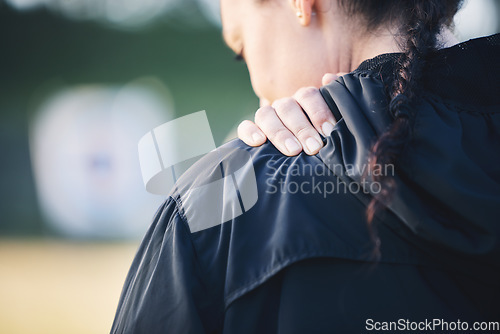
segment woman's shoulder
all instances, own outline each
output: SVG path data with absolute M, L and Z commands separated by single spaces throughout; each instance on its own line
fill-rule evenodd
M 373 260 L 373 244 L 364 215 L 365 204 L 353 192 L 363 192 L 361 188 L 346 183 L 318 156 L 309 156 L 303 153 L 293 157 L 283 156 L 268 142 L 259 147 L 249 147 L 239 140 L 234 140 L 211 152 L 201 159 L 180 178 L 177 187 L 171 196 L 182 219 L 181 223 L 187 226 L 185 236 L 193 245 L 208 285 L 216 286 L 222 282 L 225 305 L 258 286 L 284 268 L 300 260 L 317 257 L 329 257 L 369 261 Z M 385 242 L 385 261 L 400 263 L 418 263 L 419 259 L 415 251 L 387 228 L 381 227 L 380 233 Z

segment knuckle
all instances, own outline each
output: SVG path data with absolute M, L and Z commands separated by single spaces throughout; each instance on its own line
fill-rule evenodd
M 312 98 L 318 95 L 319 91 L 316 87 L 310 86 L 308 87 L 303 87 L 299 89 L 296 93 L 296 98 L 299 100 L 304 100 Z
M 270 106 L 263 106 L 256 111 L 255 116 L 255 121 L 256 123 L 260 122 L 268 117 L 273 113 L 276 112 L 273 110 L 275 109 Z
M 276 107 L 276 112 L 280 119 L 284 121 L 284 122 L 288 122 L 293 121 L 294 117 L 293 115 L 300 109 L 297 110 L 297 108 L 300 108 L 294 100 L 290 98 L 282 103 L 277 109 Z
M 329 119 L 328 115 L 329 117 L 330 110 L 325 106 L 327 105 L 318 104 L 314 104 L 312 109 L 308 110 L 308 114 L 312 121 L 315 122 L 321 122 L 328 121 Z
M 296 136 L 297 137 L 301 139 L 309 137 L 314 136 L 316 131 L 312 131 L 312 128 L 306 125 L 302 125 L 304 126 L 299 126 L 294 132 Z
M 278 111 L 281 113 L 285 113 L 293 108 L 296 103 L 294 99 L 290 97 L 285 97 L 287 98 L 282 98 L 276 101 L 273 105 L 276 109 Z
M 289 133 L 289 132 L 286 128 L 282 127 L 276 129 L 276 131 L 270 135 L 273 139 L 274 140 L 278 142 L 284 142 L 287 137 L 288 139 Z

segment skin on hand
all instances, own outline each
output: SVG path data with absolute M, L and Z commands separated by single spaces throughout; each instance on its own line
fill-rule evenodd
M 309 155 L 317 154 L 324 145 L 319 135 L 326 136 L 330 134 L 336 121 L 317 88 L 313 87 L 300 88 L 292 97 L 278 99 L 270 105 L 268 101 L 261 99 L 260 106 L 255 115 L 255 123 L 245 119 L 238 127 L 238 137 L 250 146 L 261 146 L 268 138 L 277 149 L 285 155 L 292 156 L 299 154 L 302 150 Z M 336 74 L 328 73 L 323 76 L 322 84 L 326 85 L 345 73 Z

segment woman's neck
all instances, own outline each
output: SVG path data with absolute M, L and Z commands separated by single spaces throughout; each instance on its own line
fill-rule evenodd
M 375 57 L 381 54 L 402 52 L 401 44 L 398 40 L 398 35 L 393 32 L 394 30 L 385 28 L 375 31 L 377 32 L 360 34 L 356 37 L 348 39 L 343 39 L 351 41 L 349 45 L 340 49 L 341 54 L 338 58 L 337 66 L 340 68 L 339 72 L 350 72 L 354 70 L 364 61 Z M 457 39 L 449 28 L 443 28 L 437 37 L 436 48 L 442 48 L 449 47 L 458 43 Z

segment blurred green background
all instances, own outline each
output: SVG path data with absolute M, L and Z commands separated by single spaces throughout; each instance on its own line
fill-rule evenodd
M 243 118 L 249 118 L 258 107 L 258 101 L 252 91 L 245 64 L 234 61 L 234 54 L 223 44 L 218 16 L 218 2 L 209 0 L 53 0 L 0 0 L 0 322 L 0 333 L 101 333 L 109 331 L 123 281 L 137 246 L 163 196 L 147 194 L 142 183 L 137 155 L 137 141 L 141 135 L 166 121 L 201 110 L 206 110 L 216 146 L 234 137 L 234 128 Z M 461 40 L 499 32 L 499 0 L 470 0 L 457 18 L 457 30 Z M 81 170 L 69 168 L 62 173 L 50 167 L 73 160 L 84 154 L 90 165 Z M 66 96 L 70 111 L 60 106 L 61 96 Z M 95 130 L 95 124 L 104 124 L 104 129 Z M 112 116 L 106 111 L 111 104 L 114 110 Z M 121 151 L 118 159 L 114 151 Z
M 220 145 L 233 127 L 243 116 L 256 110 L 258 102 L 252 91 L 244 63 L 236 62 L 232 53 L 223 43 L 220 30 L 204 18 L 196 4 L 192 2 L 182 6 L 184 20 L 160 21 L 142 28 L 110 26 L 100 22 L 85 20 L 76 21 L 43 8 L 26 11 L 17 11 L 10 6 L 0 3 L 0 84 L 1 168 L 0 209 L 1 215 L 0 232 L 4 235 L 45 235 L 53 232 L 44 225 L 38 209 L 31 167 L 28 137 L 30 116 L 37 112 L 40 103 L 51 91 L 79 85 L 98 84 L 112 86 L 121 86 L 142 77 L 154 77 L 168 87 L 173 100 L 175 117 L 206 109 L 216 144 Z

